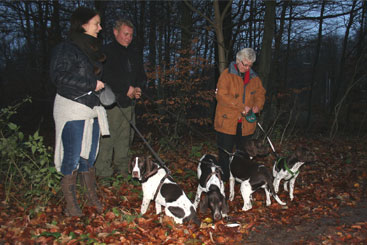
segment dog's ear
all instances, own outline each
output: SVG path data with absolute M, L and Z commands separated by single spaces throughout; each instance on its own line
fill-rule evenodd
M 132 169 L 134 165 L 135 161 L 137 157 L 133 157 L 129 163 L 128 168 L 128 173 L 131 174 L 132 173 Z
M 151 171 L 153 165 L 153 161 L 151 157 L 149 156 L 147 156 L 145 160 L 146 162 L 146 170 L 147 172 Z
M 203 213 L 207 213 L 208 207 L 208 196 L 209 195 L 205 194 L 204 200 L 200 201 L 200 212 Z
M 223 202 L 222 209 L 222 213 L 224 214 L 228 214 L 229 212 L 229 208 L 228 203 L 225 197 L 223 195 L 222 197 L 222 204 Z

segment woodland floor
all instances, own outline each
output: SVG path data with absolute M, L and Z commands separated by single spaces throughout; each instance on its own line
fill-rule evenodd
M 147 213 L 143 216 L 139 215 L 142 196 L 140 183 L 131 180 L 111 179 L 111 185 L 106 185 L 106 182 L 99 181 L 99 194 L 105 206 L 104 212 L 99 215 L 94 212 L 93 208 L 85 207 L 82 196 L 80 198 L 85 216 L 81 218 L 64 217 L 62 213 L 63 200 L 55 201 L 62 196 L 57 192 L 55 200 L 51 200 L 46 207 L 37 205 L 37 201 L 29 207 L 25 208 L 14 202 L 4 203 L 4 187 L 0 184 L 0 196 L 2 200 L 0 204 L 0 244 L 173 244 L 347 244 L 367 244 L 367 203 L 366 198 L 367 172 L 367 162 L 366 139 L 335 140 L 330 141 L 321 137 L 298 138 L 279 146 L 277 142 L 273 142 L 279 154 L 285 156 L 297 146 L 307 145 L 316 153 L 319 161 L 303 166 L 295 184 L 295 199 L 291 202 L 288 195 L 280 186 L 279 197 L 288 204 L 282 207 L 272 198 L 271 206 L 265 207 L 265 194 L 261 189 L 253 194 L 253 208 L 246 212 L 241 211 L 243 203 L 237 184 L 235 199 L 229 203 L 230 210 L 229 219 L 212 223 L 209 214 L 199 214 L 202 222 L 200 227 L 193 224 L 178 225 L 164 215 L 154 215 L 154 204 L 151 203 Z M 158 153 L 166 163 L 176 181 L 193 201 L 197 186 L 196 167 L 201 154 L 214 152 L 212 147 L 202 147 L 196 156 L 189 157 L 193 147 L 189 143 L 186 149 L 176 152 Z M 270 155 L 260 162 L 271 168 L 274 158 Z M 134 147 L 138 149 L 145 148 L 141 143 L 135 143 Z M 237 227 L 228 227 L 227 224 L 237 224 Z M 228 194 L 228 183 L 225 188 Z

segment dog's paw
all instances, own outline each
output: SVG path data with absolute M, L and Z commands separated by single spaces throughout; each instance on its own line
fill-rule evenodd
M 242 209 L 242 211 L 247 211 L 251 209 L 252 209 L 252 205 L 249 206 L 245 205 L 244 205 Z

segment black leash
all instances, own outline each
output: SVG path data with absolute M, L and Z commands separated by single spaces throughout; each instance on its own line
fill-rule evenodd
M 133 122 L 132 123 L 132 118 L 130 121 L 122 110 L 120 105 L 118 101 L 116 101 L 116 105 L 119 109 L 124 118 L 128 121 L 131 126 L 143 141 L 148 148 L 156 159 L 158 160 L 160 167 L 164 168 L 167 172 L 169 175 L 170 173 L 170 171 L 162 160 L 150 145 L 146 140 L 144 137 Z

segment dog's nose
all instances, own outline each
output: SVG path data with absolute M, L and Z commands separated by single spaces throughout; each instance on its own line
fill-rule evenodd
M 222 217 L 220 212 L 215 212 L 213 216 L 214 220 L 216 221 L 221 220 Z
M 132 173 L 132 177 L 135 178 L 139 178 L 139 172 L 137 171 L 133 171 Z

